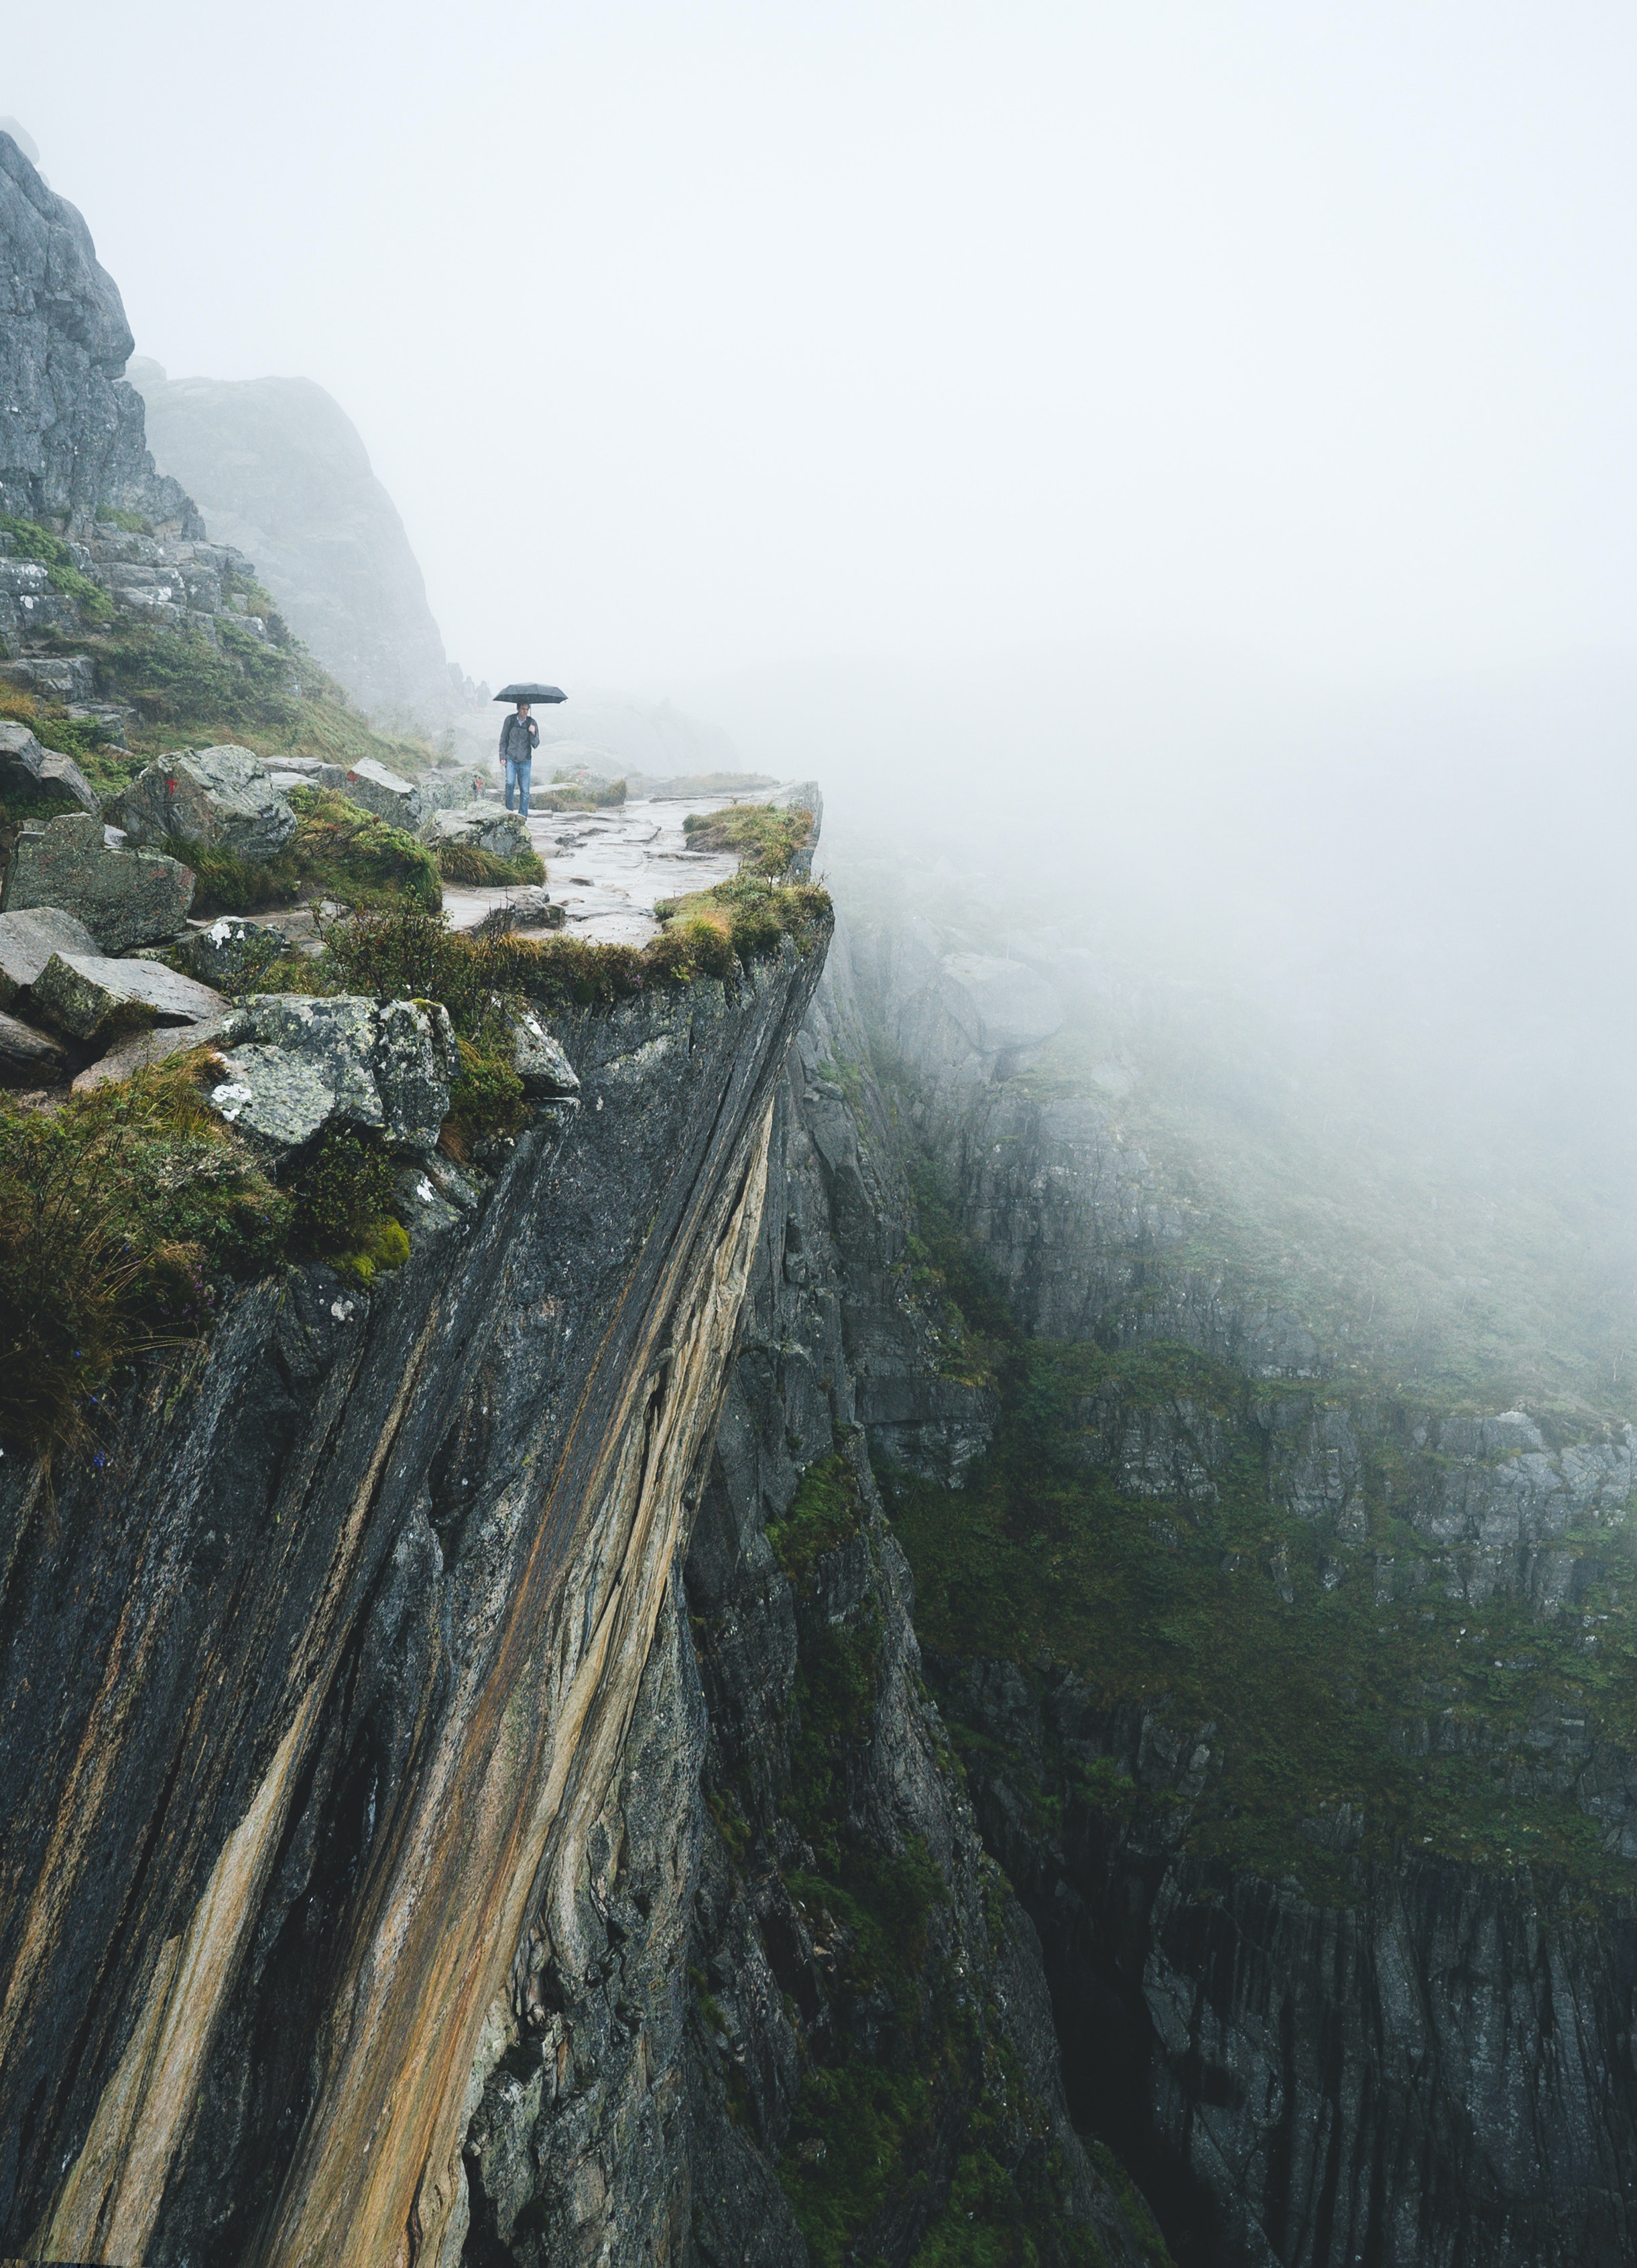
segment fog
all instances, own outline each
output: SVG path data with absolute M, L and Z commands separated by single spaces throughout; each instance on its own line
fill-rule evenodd
M 424 6 L 288 7 L 256 18 L 166 0 L 141 13 L 98 1 L 10 23 L 0 102 L 33 133 L 52 183 L 85 210 L 145 351 L 178 374 L 313 376 L 353 416 L 407 521 L 450 652 L 490 681 L 543 672 L 571 691 L 671 700 L 730 734 L 747 764 L 824 781 L 832 870 L 844 897 L 895 858 L 992 936 L 1079 933 L 1130 990 L 1122 1047 L 1165 1025 L 1169 1063 L 1236 1046 L 1281 1106 L 1268 1142 L 1339 1123 L 1545 1206 L 1530 1254 L 1573 1238 L 1596 1261 L 1553 1295 L 1564 1319 L 1593 1275 L 1627 1303 L 1599 1343 L 1614 1380 L 1631 1339 L 1632 1047 L 1637 298 L 1632 271 L 1637 17 L 1612 5 L 953 4 Z M 1180 1027 L 1153 988 L 1205 1004 Z

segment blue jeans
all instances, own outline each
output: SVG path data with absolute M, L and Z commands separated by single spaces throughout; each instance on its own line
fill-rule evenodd
M 505 801 L 508 812 L 513 808 L 514 790 L 520 799 L 518 807 L 522 817 L 529 816 L 529 805 L 532 758 L 527 758 L 519 763 L 508 759 L 505 765 Z

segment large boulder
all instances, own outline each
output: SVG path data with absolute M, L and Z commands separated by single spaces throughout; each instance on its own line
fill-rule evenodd
M 12 720 L 0 720 L 0 799 L 10 792 L 28 793 L 55 790 L 77 802 L 86 814 L 99 814 L 100 806 L 96 794 L 70 756 L 44 747 L 26 725 Z
M 433 1150 L 448 1108 L 450 1083 L 458 1071 L 458 1050 L 447 1014 L 440 1005 L 397 1000 L 381 1006 L 355 995 L 328 998 L 266 993 L 254 997 L 229 1019 L 221 1034 L 227 1073 L 210 1099 L 222 1116 L 276 1160 L 313 1140 L 329 1126 L 377 1131 L 391 1148 L 413 1153 Z
M 281 931 L 237 917 L 223 916 L 202 929 L 193 931 L 172 950 L 172 961 L 197 981 L 225 991 L 244 991 L 290 949 Z
M 365 759 L 347 770 L 344 793 L 353 801 L 406 832 L 417 832 L 425 814 L 417 786 L 373 759 Z
M 422 838 L 434 850 L 442 844 L 457 843 L 478 849 L 499 859 L 511 861 L 528 853 L 532 847 L 526 821 L 520 814 L 492 805 L 469 803 L 458 807 L 435 810 L 421 829 Z
M 33 1011 L 51 1027 L 81 1042 L 96 1042 L 134 1023 L 195 1025 L 220 1017 L 227 1005 L 219 994 L 156 961 L 54 953 L 30 988 Z
M 184 928 L 196 884 L 192 871 L 174 859 L 151 851 L 107 847 L 101 821 L 77 812 L 22 830 L 7 870 L 0 909 L 7 913 L 37 908 L 61 908 L 81 920 L 104 953 L 114 954 L 173 937 Z
M 165 755 L 145 768 L 110 807 L 110 817 L 126 830 L 133 844 L 158 844 L 174 836 L 221 848 L 243 859 L 264 860 L 275 858 L 296 833 L 297 817 L 264 764 L 254 751 L 233 743 Z
M 54 953 L 95 955 L 100 949 L 97 940 L 77 917 L 56 907 L 41 907 L 25 911 L 0 912 L 0 1005 L 10 1009 L 39 976 Z

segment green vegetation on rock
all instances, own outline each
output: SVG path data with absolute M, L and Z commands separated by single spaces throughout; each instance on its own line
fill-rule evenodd
M 208 1329 L 226 1282 L 262 1272 L 279 1256 L 290 1226 L 291 1207 L 207 1106 L 202 1088 L 216 1075 L 214 1057 L 202 1049 L 70 1100 L 52 1114 L 17 1109 L 0 1100 L 0 1440 L 33 1455 L 95 1447 L 98 1415 L 118 1375 L 144 1353 L 182 1344 Z
M 712 814 L 690 814 L 682 821 L 689 849 L 700 852 L 733 852 L 740 858 L 741 873 L 775 879 L 785 877 L 812 830 L 813 814 L 806 809 L 791 809 L 763 804 L 735 804 Z
M 93 622 L 106 622 L 114 611 L 108 594 L 85 575 L 76 563 L 70 545 L 57 534 L 34 521 L 0 514 L 0 534 L 8 538 L 11 556 L 42 564 L 53 588 L 62 595 L 72 599 L 85 615 Z
M 1085 1344 L 1014 1341 L 999 1366 L 1003 1410 L 993 1443 L 957 1493 L 898 1472 L 884 1476 L 894 1527 L 913 1566 L 921 1637 L 945 1653 L 1014 1660 L 1033 1675 L 1043 1657 L 1073 1668 L 1110 1710 L 1133 1700 L 1160 1709 L 1179 1736 L 1208 1725 L 1220 1768 L 1190 1812 L 1186 1846 L 1274 1876 L 1293 1873 L 1316 1898 L 1345 1903 L 1352 1895 L 1346 1866 L 1323 1846 L 1324 1823 L 1346 1803 L 1363 1815 L 1362 1856 L 1387 1857 L 1398 1842 L 1504 1871 L 1525 1858 L 1545 1876 L 1630 1894 L 1630 1866 L 1604 1852 L 1601 1829 L 1569 1796 L 1528 1791 L 1531 1727 L 1566 1716 L 1625 1753 L 1637 1753 L 1637 1600 L 1630 1578 L 1591 1586 L 1582 1609 L 1546 1621 L 1515 1595 L 1470 1607 L 1430 1584 L 1409 1598 L 1378 1604 L 1373 1581 L 1376 1552 L 1412 1561 L 1429 1548 L 1391 1509 L 1391 1464 L 1378 1452 L 1365 1470 L 1370 1550 L 1337 1553 L 1334 1536 L 1284 1509 L 1272 1493 L 1249 1381 L 1180 1346 L 1111 1352 Z M 1220 1425 L 1230 1447 L 1211 1484 L 1186 1503 L 1125 1487 L 1095 1442 L 1095 1412 L 1114 1406 L 1123 1425 L 1155 1412 Z M 1066 1790 L 1099 1810 L 1149 1800 L 1113 1773 Z M 1416 1755 L 1415 1725 L 1447 1715 L 1460 1752 Z M 1610 1553 L 1609 1529 L 1562 1537 L 1560 1548 Z
M 498 887 L 538 885 L 546 880 L 546 867 L 536 853 L 528 850 L 510 859 L 503 858 L 475 843 L 445 843 L 439 845 L 436 851 L 437 866 L 443 880 L 474 887 Z

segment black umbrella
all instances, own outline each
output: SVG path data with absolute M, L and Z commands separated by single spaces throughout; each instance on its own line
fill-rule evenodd
M 561 703 L 567 696 L 557 688 L 545 684 L 518 682 L 504 688 L 493 696 L 495 701 L 512 703 L 519 702 Z

